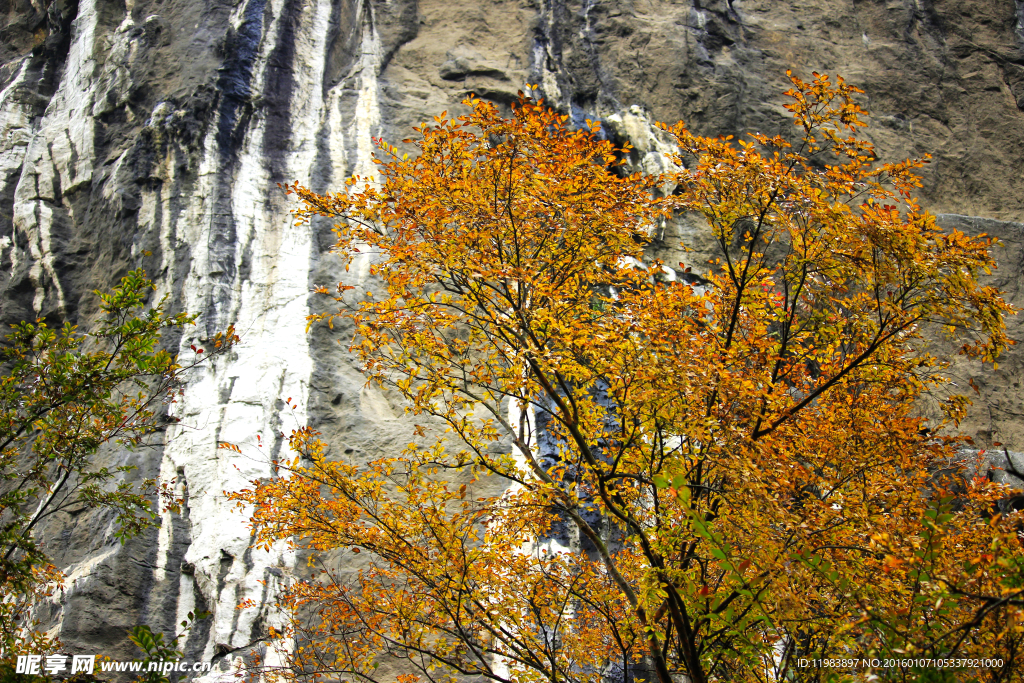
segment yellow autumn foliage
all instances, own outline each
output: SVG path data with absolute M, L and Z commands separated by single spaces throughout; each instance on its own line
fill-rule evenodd
M 434 681 L 472 677 L 525 682 L 908 680 L 927 669 L 940 680 L 1008 680 L 1019 674 L 1024 614 L 1020 514 L 994 514 L 1005 487 L 966 476 L 950 432 L 966 399 L 950 395 L 944 424 L 927 423 L 914 412 L 923 393 L 947 395 L 946 360 L 929 355 L 921 341 L 925 325 L 949 331 L 967 355 L 992 363 L 1008 344 L 1003 318 L 1013 309 L 977 278 L 994 267 L 990 239 L 943 231 L 911 197 L 923 159 L 881 164 L 870 144 L 856 136 L 866 114 L 855 102 L 856 87 L 817 74 L 810 83 L 791 76 L 796 140 L 753 134 L 748 140 L 696 137 L 681 123 L 663 128 L 680 150 L 669 172 L 647 176 L 620 172 L 629 149 L 600 138 L 598 122 L 581 131 L 541 103 L 523 97 L 507 119 L 486 101 L 468 100 L 472 113 L 416 128 L 413 158 L 380 141 L 379 182 L 354 177 L 341 192 L 320 195 L 294 184 L 302 221 L 317 215 L 337 218 L 338 253 L 349 260 L 369 251 L 383 296 L 338 286 L 339 313 L 354 324 L 353 346 L 370 380 L 398 391 L 424 423 L 407 449 L 360 465 L 327 461 L 314 430 L 297 430 L 291 442 L 307 464 L 241 493 L 261 544 L 288 537 L 308 549 L 325 573 L 291 587 L 284 599 L 297 617 L 289 636 L 300 645 L 282 675 L 378 680 L 385 661 Z M 721 256 L 701 281 L 644 258 L 656 226 L 681 211 L 701 214 L 714 234 Z M 800 660 L 837 660 L 835 668 L 801 668 Z M 361 554 L 358 573 L 344 570 L 353 554 Z M 936 666 L 952 658 L 965 659 L 955 671 Z

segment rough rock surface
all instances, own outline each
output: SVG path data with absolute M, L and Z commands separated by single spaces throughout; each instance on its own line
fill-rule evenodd
M 249 531 L 221 493 L 271 471 L 268 459 L 282 449 L 281 432 L 310 420 L 321 427 L 339 457 L 365 458 L 404 442 L 401 407 L 364 383 L 353 360 L 336 343 L 345 330 L 304 332 L 304 318 L 318 303 L 308 295 L 312 283 L 366 279 L 365 262 L 345 276 L 329 253 L 329 225 L 293 226 L 278 182 L 297 180 L 320 190 L 337 187 L 348 174 L 371 172 L 372 135 L 401 139 L 410 126 L 459 106 L 468 91 L 507 105 L 527 83 L 576 119 L 600 118 L 613 135 L 633 141 L 638 168 L 658 167 L 663 146 L 650 121 L 684 119 L 699 133 L 773 132 L 787 128 L 782 96 L 785 70 L 839 72 L 865 89 L 864 104 L 875 115 L 868 133 L 884 156 L 933 154 L 921 198 L 949 226 L 1001 237 L 997 282 L 1018 305 L 1024 254 L 1024 3 L 990 0 L 473 0 L 460 5 L 432 0 L 0 0 L 0 318 L 4 323 L 37 316 L 88 321 L 97 308 L 91 290 L 108 287 L 131 267 L 144 266 L 177 309 L 203 313 L 195 340 L 235 323 L 244 341 L 235 354 L 196 376 L 173 413 L 182 421 L 167 429 L 164 448 L 142 453 L 105 452 L 105 460 L 138 464 L 140 475 L 172 480 L 189 502 L 180 516 L 167 513 L 154 533 L 121 547 L 111 536 L 110 520 L 89 512 L 44 530 L 51 549 L 70 575 L 67 589 L 46 614 L 71 650 L 134 658 L 123 631 L 141 621 L 169 632 L 193 607 L 214 612 L 188 639 L 186 659 L 214 659 L 219 673 L 277 617 L 264 600 L 296 559 L 283 548 L 271 554 L 249 548 Z M 974 376 L 981 392 L 966 428 L 983 448 L 1002 441 L 1013 452 L 1024 450 L 1022 351 L 1010 354 L 996 371 L 960 364 L 957 373 Z M 680 235 L 697 251 L 677 258 L 693 262 L 708 247 L 699 227 L 679 223 L 665 235 L 667 244 Z M 261 432 L 264 458 L 217 449 L 217 441 L 251 442 Z M 193 339 L 169 340 L 186 350 Z

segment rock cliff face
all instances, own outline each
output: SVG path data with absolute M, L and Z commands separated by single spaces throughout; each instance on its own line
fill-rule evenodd
M 154 533 L 121 547 L 112 537 L 109 519 L 89 513 L 44 530 L 51 552 L 69 572 L 67 589 L 46 615 L 71 649 L 131 659 L 123 630 L 138 622 L 169 631 L 194 607 L 214 613 L 188 637 L 186 659 L 212 659 L 221 671 L 277 617 L 264 601 L 296 559 L 284 548 L 272 553 L 251 550 L 243 516 L 230 508 L 222 492 L 270 472 L 269 458 L 282 450 L 281 432 L 311 420 L 325 433 L 340 457 L 366 458 L 405 439 L 399 407 L 364 383 L 352 359 L 335 343 L 345 331 L 303 333 L 313 283 L 364 279 L 367 263 L 346 275 L 329 254 L 329 225 L 293 226 L 279 182 L 296 180 L 320 190 L 339 186 L 348 174 L 371 172 L 371 135 L 401 139 L 412 125 L 459 106 L 468 91 L 507 105 L 528 82 L 575 119 L 601 118 L 613 134 L 634 143 L 639 168 L 660 163 L 650 121 L 684 119 L 699 133 L 774 132 L 788 127 L 781 104 L 785 70 L 839 72 L 865 89 L 865 105 L 874 115 L 868 133 L 884 156 L 934 154 L 921 191 L 923 202 L 948 225 L 1001 237 L 997 283 L 1020 305 L 1024 234 L 1024 3 L 994 0 L 472 0 L 460 6 L 435 0 L 0 0 L 0 318 L 4 323 L 39 316 L 86 321 L 97 311 L 92 289 L 109 287 L 130 268 L 144 266 L 176 309 L 202 313 L 195 340 L 235 323 L 244 341 L 236 353 L 195 376 L 173 412 L 182 421 L 166 430 L 163 448 L 145 453 L 104 452 L 109 462 L 134 462 L 142 475 L 173 481 L 188 503 L 180 516 L 167 513 Z M 1017 351 L 994 372 L 962 364 L 958 375 L 975 376 L 981 392 L 967 428 L 983 447 L 995 440 L 1024 451 L 1023 353 Z M 252 442 L 259 431 L 267 458 L 243 457 L 216 448 L 217 441 Z M 682 224 L 674 228 L 700 251 L 703 236 Z M 193 338 L 169 341 L 187 349 Z

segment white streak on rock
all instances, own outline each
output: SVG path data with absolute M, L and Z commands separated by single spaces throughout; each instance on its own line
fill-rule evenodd
M 372 162 L 373 150 L 372 136 L 379 134 L 381 120 L 378 95 L 379 91 L 378 77 L 382 60 L 382 52 L 379 37 L 373 26 L 372 17 L 372 7 L 364 0 L 362 7 L 363 21 L 360 60 L 357 66 L 359 82 L 359 88 L 352 134 L 356 141 L 358 152 L 358 160 L 352 173 L 366 177 L 376 176 L 376 168 Z
M 30 273 L 35 289 L 34 308 L 40 311 L 50 286 L 55 296 L 58 309 L 62 314 L 65 307 L 64 293 L 54 267 L 54 231 L 61 223 L 73 221 L 74 217 L 63 200 L 64 196 L 89 185 L 93 178 L 94 121 L 92 117 L 96 90 L 96 29 L 97 13 L 94 0 L 82 0 L 74 23 L 65 74 L 28 146 L 15 196 L 14 229 L 26 237 L 34 263 Z
M 189 486 L 192 541 L 184 559 L 195 568 L 195 583 L 214 615 L 204 660 L 226 651 L 229 664 L 249 644 L 255 621 L 280 626 L 283 618 L 266 600 L 280 587 L 294 565 L 294 554 L 282 544 L 267 552 L 251 548 L 247 518 L 222 493 L 246 488 L 251 480 L 272 475 L 270 449 L 287 450 L 279 435 L 307 422 L 306 403 L 312 363 L 305 333 L 312 239 L 309 225 L 293 225 L 271 186 L 271 163 L 264 145 L 266 122 L 258 108 L 246 131 L 234 164 L 228 192 L 235 235 L 233 256 L 236 275 L 248 258 L 249 277 L 226 280 L 217 263 L 225 258 L 221 244 L 215 254 L 211 241 L 217 218 L 218 183 L 227 171 L 213 128 L 207 135 L 199 168 L 199 187 L 178 225 L 186 226 L 179 237 L 167 226 L 160 235 L 168 281 L 185 276 L 185 310 L 203 310 L 212 291 L 227 296 L 227 305 L 216 311 L 218 328 L 234 322 L 244 340 L 229 357 L 218 359 L 190 383 L 174 412 L 183 426 L 175 429 L 165 450 L 164 476 L 183 468 Z M 288 105 L 291 129 L 269 133 L 289 136 L 289 147 L 282 162 L 288 178 L 307 184 L 316 159 L 318 126 L 331 117 L 330 104 L 321 95 L 331 3 L 321 0 L 304 7 L 295 22 L 297 54 L 321 56 L 293 69 L 294 96 Z M 257 101 L 285 3 L 273 0 L 267 13 L 275 18 L 265 27 L 251 82 Z M 361 89 L 355 130 L 379 125 L 375 72 L 372 90 Z M 181 238 L 191 247 L 190 272 L 174 274 L 174 254 Z M 216 447 L 219 440 L 242 445 L 244 456 Z M 181 614 L 196 601 L 183 590 L 177 612 Z M 265 450 L 259 454 L 253 446 L 257 432 L 262 433 Z M 187 357 L 192 339 L 184 338 L 180 349 Z M 222 670 L 202 678 L 212 681 L 228 673 Z M 237 604 L 251 598 L 253 606 L 236 609 Z M 243 4 L 236 11 L 235 23 L 242 21 Z M 269 652 L 267 661 L 280 657 L 281 653 Z M 281 403 L 288 396 L 295 410 Z M 380 52 L 370 41 L 371 56 Z

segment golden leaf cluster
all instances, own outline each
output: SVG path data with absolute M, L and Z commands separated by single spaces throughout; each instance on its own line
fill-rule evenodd
M 992 363 L 1009 343 L 1003 324 L 1012 307 L 978 278 L 993 268 L 992 239 L 942 231 L 911 197 L 923 159 L 883 164 L 856 130 L 864 125 L 854 86 L 817 74 L 810 83 L 791 76 L 790 105 L 799 140 L 755 134 L 746 140 L 694 136 L 682 123 L 662 128 L 679 146 L 670 173 L 643 175 L 622 172 L 629 149 L 603 139 L 597 122 L 576 130 L 565 117 L 524 96 L 507 119 L 490 103 L 468 99 L 471 114 L 417 127 L 412 157 L 380 141 L 379 182 L 354 177 L 343 191 L 321 195 L 294 184 L 303 218 L 333 216 L 342 257 L 370 259 L 378 295 L 338 285 L 339 313 L 355 327 L 352 345 L 370 379 L 399 392 L 422 423 L 405 451 L 358 464 L 329 461 L 315 431 L 297 430 L 291 444 L 302 456 L 289 477 L 260 482 L 242 494 L 261 544 L 288 537 L 308 549 L 321 574 L 288 590 L 298 648 L 286 673 L 379 681 L 394 663 L 431 681 L 480 676 L 498 681 L 657 681 L 904 680 L 926 658 L 1003 658 L 988 670 L 967 662 L 953 676 L 1012 676 L 1019 668 L 1024 612 L 1020 515 L 995 512 L 1007 488 L 968 476 L 958 457 L 961 439 L 945 435 L 963 412 L 964 397 L 949 397 L 945 424 L 928 424 L 914 412 L 922 395 L 947 392 L 946 360 L 927 354 L 921 331 L 933 325 L 956 337 L 964 354 Z M 657 226 L 685 211 L 704 217 L 721 253 L 704 278 L 688 277 L 644 256 Z M 799 659 L 867 662 L 875 658 L 912 662 L 892 669 L 860 663 L 827 670 L 798 669 Z

